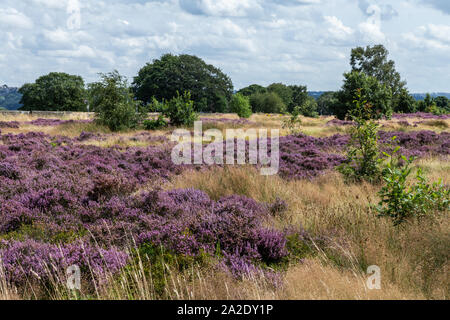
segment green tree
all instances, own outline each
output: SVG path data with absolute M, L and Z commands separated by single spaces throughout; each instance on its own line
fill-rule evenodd
M 444 112 L 445 113 L 450 113 L 450 99 L 444 96 L 439 96 L 433 99 L 438 108 L 442 109 Z
M 263 93 L 267 92 L 267 89 L 264 87 L 260 85 L 256 84 L 252 84 L 252 85 L 243 88 L 238 91 L 238 93 L 248 97 L 256 93 Z
M 332 115 L 331 106 L 336 104 L 337 102 L 337 96 L 336 92 L 324 92 L 317 100 L 317 110 L 320 115 Z
M 283 101 L 276 93 L 272 92 L 268 92 L 264 93 L 256 93 L 250 96 L 250 102 L 253 112 L 268 113 L 282 113 L 286 112 L 286 107 Z
M 20 102 L 23 106 L 19 109 L 30 111 L 34 110 L 39 111 L 87 111 L 85 102 L 86 94 L 83 79 L 79 76 L 71 75 L 64 73 L 60 73 L 52 72 L 47 75 L 39 77 L 34 83 L 29 83 L 22 86 L 19 91 L 22 95 Z
M 267 87 L 267 92 L 272 92 L 276 94 L 282 99 L 284 104 L 288 109 L 289 112 L 289 107 L 293 105 L 293 101 L 292 96 L 293 98 L 293 93 L 291 88 L 281 83 L 273 83 Z
M 146 113 L 140 101 L 134 100 L 126 78 L 121 75 L 116 70 L 106 74 L 100 74 L 101 81 L 89 85 L 89 96 L 91 105 L 96 114 L 96 122 L 107 127 L 113 131 L 117 131 L 135 128 L 139 126 L 145 117 Z
M 293 110 L 298 106 L 302 106 L 305 104 L 309 97 L 308 96 L 307 88 L 306 86 L 296 85 L 289 86 L 289 87 L 292 93 L 292 96 L 290 105 L 287 105 L 288 111 L 292 113 Z
M 236 113 L 237 113 L 239 117 L 244 118 L 248 118 L 252 115 L 252 111 L 249 98 L 239 93 L 236 93 L 232 98 L 230 103 L 231 111 L 231 112 Z
M 309 117 L 318 117 L 317 107 L 318 107 L 316 100 L 312 97 L 308 97 L 308 98 L 301 106 L 295 107 L 298 108 L 298 112 L 304 116 Z
M 153 97 L 160 101 L 165 100 L 169 100 L 177 96 L 177 92 L 182 92 L 189 91 L 195 104 L 197 111 L 210 112 L 226 112 L 228 102 L 233 94 L 233 85 L 231 79 L 219 69 L 211 65 L 207 64 L 201 59 L 192 55 L 179 55 L 165 54 L 159 59 L 155 59 L 152 63 L 148 63 L 142 68 L 134 79 L 132 88 L 136 98 L 146 103 L 151 102 Z
M 352 49 L 351 54 L 350 64 L 352 68 L 352 71 L 360 72 L 377 79 L 382 84 L 390 89 L 394 97 L 399 94 L 406 84 L 406 82 L 401 80 L 401 75 L 395 70 L 395 62 L 392 60 L 388 60 L 389 51 L 382 45 L 374 45 L 376 46 L 359 47 Z
M 175 97 L 170 100 L 166 103 L 163 111 L 163 115 L 169 118 L 172 125 L 177 126 L 192 126 L 196 120 L 197 120 L 198 116 L 194 109 L 194 103 L 189 92 L 185 91 L 182 96 L 177 92 Z
M 378 119 L 384 116 L 389 118 L 392 114 L 392 94 L 390 88 L 386 87 L 386 85 L 382 84 L 375 78 L 353 70 L 353 72 L 343 74 L 345 79 L 341 90 L 336 95 L 337 99 L 335 104 L 331 105 L 331 110 L 337 117 L 337 118 L 342 120 L 349 116 L 355 106 L 354 101 L 354 97 L 359 90 L 363 100 L 370 101 L 373 109 L 371 113 L 371 117 Z
M 412 113 L 416 112 L 417 105 L 416 101 L 409 93 L 406 89 L 402 89 L 399 95 L 393 99 L 395 99 L 395 102 L 393 103 L 394 107 L 394 111 L 400 113 Z

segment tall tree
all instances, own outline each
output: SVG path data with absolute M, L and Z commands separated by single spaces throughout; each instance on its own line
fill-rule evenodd
M 233 93 L 233 85 L 231 79 L 220 70 L 212 65 L 207 64 L 201 59 L 192 55 L 179 55 L 165 54 L 159 59 L 155 59 L 152 63 L 148 63 L 140 70 L 133 83 L 132 88 L 136 98 L 146 103 L 151 103 L 153 97 L 159 100 L 169 100 L 177 96 L 177 92 L 190 92 L 197 111 L 214 112 L 226 112 L 228 103 Z
M 35 83 L 23 85 L 19 90 L 22 95 L 20 103 L 24 105 L 19 110 L 53 111 L 86 111 L 86 105 L 85 101 L 86 95 L 83 79 L 79 76 L 53 72 L 39 78 L 35 82 Z
M 337 102 L 330 106 L 331 111 L 341 120 L 345 119 L 353 109 L 355 107 L 354 100 L 358 91 L 361 93 L 362 99 L 368 102 L 371 107 L 371 111 L 370 114 L 372 118 L 380 118 L 383 116 L 391 117 L 392 113 L 392 96 L 391 89 L 384 84 L 380 83 L 375 77 L 369 76 L 364 73 L 354 71 L 344 74 L 345 79 L 341 90 L 336 94 Z
M 391 89 L 391 91 L 394 97 L 401 94 L 401 90 L 406 86 L 406 82 L 401 80 L 401 75 L 395 70 L 395 62 L 392 60 L 388 60 L 389 51 L 382 45 L 374 45 L 376 46 L 359 47 L 352 49 L 350 63 L 353 71 L 361 72 L 367 75 L 375 78 L 382 84 Z

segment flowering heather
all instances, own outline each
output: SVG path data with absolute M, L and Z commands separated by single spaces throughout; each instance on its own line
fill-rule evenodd
M 56 126 L 64 124 L 75 123 L 90 123 L 93 121 L 91 120 L 68 120 L 54 119 L 41 118 L 27 122 L 23 123 L 26 124 L 37 126 Z
M 328 121 L 326 124 L 326 126 L 348 126 L 356 124 L 352 121 L 344 120 L 335 119 Z
M 11 121 L 7 122 L 3 121 L 0 121 L 0 128 L 19 128 L 19 122 L 15 121 Z
M 416 118 L 428 119 L 443 120 L 450 119 L 450 114 L 439 115 L 435 115 L 431 113 L 418 112 L 416 113 L 411 113 L 395 114 L 391 117 L 394 119 Z
M 254 124 L 254 122 L 247 119 L 239 119 L 219 118 L 212 118 L 202 117 L 198 120 L 200 120 L 207 123 L 221 123 L 235 125 L 239 125 Z

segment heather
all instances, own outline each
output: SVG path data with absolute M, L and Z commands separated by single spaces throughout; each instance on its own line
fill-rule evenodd
M 292 272 L 325 255 L 333 267 L 362 271 L 352 266 L 371 259 L 371 251 L 361 253 L 360 241 L 374 233 L 387 234 L 390 226 L 367 217 L 373 217 L 365 200 L 377 193 L 366 186 L 340 185 L 333 169 L 345 161 L 344 152 L 350 138 L 346 133 L 315 136 L 298 133 L 280 137 L 280 171 L 276 177 L 263 178 L 256 174 L 258 167 L 174 165 L 170 157 L 172 144 L 166 135 L 159 135 L 146 131 L 133 131 L 125 133 L 109 133 L 90 131 L 80 131 L 70 137 L 39 132 L 0 135 L 0 254 L 4 275 L 8 282 L 25 291 L 42 286 L 53 289 L 55 278 L 65 282 L 65 268 L 73 264 L 80 265 L 85 294 L 91 294 L 97 285 L 134 277 L 132 273 L 135 264 L 143 263 L 142 274 L 153 277 L 154 298 L 168 298 L 172 280 L 164 278 L 170 268 L 173 277 L 184 277 L 186 289 L 195 283 L 189 270 L 201 270 L 207 279 L 211 274 L 226 278 L 227 285 L 241 286 L 251 279 L 252 284 L 264 283 L 264 290 L 288 290 L 290 285 L 284 277 L 292 277 Z M 427 169 L 437 175 L 444 175 L 449 151 L 449 132 L 418 131 L 378 132 L 381 151 L 389 151 L 398 144 L 401 154 L 419 156 L 418 162 L 433 159 L 437 164 Z M 437 227 L 430 226 L 423 239 L 414 234 L 400 239 L 401 249 L 407 250 L 403 242 L 419 237 L 418 243 L 446 243 Z M 249 121 L 216 117 L 225 126 L 253 126 L 257 115 Z M 427 259 L 409 250 L 411 257 L 423 264 Z M 426 286 L 436 286 L 438 276 L 430 276 Z M 321 122 L 314 120 L 314 125 L 322 130 Z M 431 270 L 441 270 L 437 261 Z M 437 254 L 427 253 L 433 262 Z M 365 226 L 358 234 L 356 226 Z M 350 250 L 355 257 L 345 256 Z M 241 175 L 233 177 L 236 169 Z M 175 183 L 184 179 L 191 182 Z

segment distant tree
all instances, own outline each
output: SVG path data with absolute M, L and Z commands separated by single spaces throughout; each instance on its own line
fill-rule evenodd
M 395 70 L 395 62 L 392 60 L 388 60 L 389 51 L 382 45 L 374 45 L 376 46 L 359 47 L 352 49 L 351 53 L 350 64 L 352 68 L 352 71 L 360 72 L 377 79 L 382 85 L 386 85 L 391 91 L 394 97 L 400 94 L 402 89 L 406 86 L 406 82 L 401 80 L 401 75 Z
M 394 108 L 394 112 L 401 113 L 412 113 L 416 112 L 417 104 L 416 100 L 412 97 L 406 89 L 402 89 L 400 93 L 398 96 L 394 98 L 395 100 L 393 104 Z
M 24 105 L 19 110 L 60 111 L 86 111 L 86 106 L 85 102 L 86 94 L 83 79 L 79 76 L 71 75 L 64 73 L 59 73 L 53 72 L 39 78 L 35 82 L 35 83 L 23 85 L 19 90 L 22 95 L 20 103 Z
M 332 115 L 331 106 L 337 103 L 337 101 L 336 92 L 324 92 L 317 100 L 317 112 L 321 115 Z
M 283 101 L 276 93 L 272 92 L 268 92 L 264 93 L 256 93 L 250 96 L 250 102 L 253 112 L 270 113 L 282 113 L 286 112 L 286 107 Z
M 304 116 L 309 117 L 318 117 L 317 107 L 318 107 L 316 100 L 312 97 L 308 97 L 306 101 L 300 106 L 296 107 L 300 113 L 301 114 Z
M 206 64 L 202 59 L 192 55 L 179 55 L 165 54 L 159 59 L 155 59 L 152 63 L 148 63 L 142 68 L 134 79 L 132 88 L 136 98 L 146 103 L 150 103 L 153 97 L 160 101 L 165 100 L 169 100 L 177 96 L 177 92 L 182 92 L 189 91 L 195 104 L 197 111 L 210 112 L 226 112 L 228 103 L 233 93 L 233 85 L 231 79 L 219 69 L 211 65 Z
M 374 77 L 358 72 L 354 71 L 349 73 L 344 74 L 345 79 L 342 88 L 336 95 L 337 99 L 336 103 L 331 106 L 331 110 L 338 118 L 342 120 L 346 118 L 352 110 L 354 106 L 355 95 L 359 91 L 363 99 L 371 104 L 373 109 L 371 114 L 373 118 L 380 118 L 383 116 L 390 117 L 392 114 L 392 94 L 390 88 L 386 87 L 386 85 L 382 84 Z
M 252 95 L 256 93 L 263 93 L 267 92 L 267 89 L 261 85 L 253 84 L 249 86 L 241 89 L 236 93 L 239 93 L 247 97 Z
M 146 113 L 140 102 L 135 100 L 128 85 L 127 79 L 121 75 L 116 70 L 107 74 L 100 74 L 101 81 L 89 85 L 89 94 L 91 106 L 96 113 L 96 120 L 99 124 L 107 126 L 111 131 L 117 131 L 137 128 L 141 123 L 145 117 Z
M 239 93 L 236 93 L 232 98 L 230 104 L 231 112 L 238 114 L 239 117 L 244 118 L 248 118 L 252 115 L 252 111 L 249 98 Z
M 289 87 L 292 93 L 292 97 L 290 105 L 287 106 L 289 112 L 292 112 L 296 106 L 301 106 L 303 105 L 307 102 L 308 98 L 307 86 L 295 85 L 288 86 Z
M 289 107 L 293 105 L 293 94 L 292 89 L 288 86 L 284 84 L 280 83 L 273 83 L 267 87 L 267 92 L 272 92 L 276 94 L 282 99 L 285 106 L 289 109 Z
M 444 96 L 439 96 L 433 99 L 438 108 L 442 109 L 445 113 L 450 113 L 450 99 Z
M 430 109 L 437 105 L 434 103 L 433 99 L 429 93 L 427 93 L 424 99 L 425 100 L 418 101 L 417 107 L 418 111 L 422 112 L 426 112 L 428 108 L 429 109 Z

